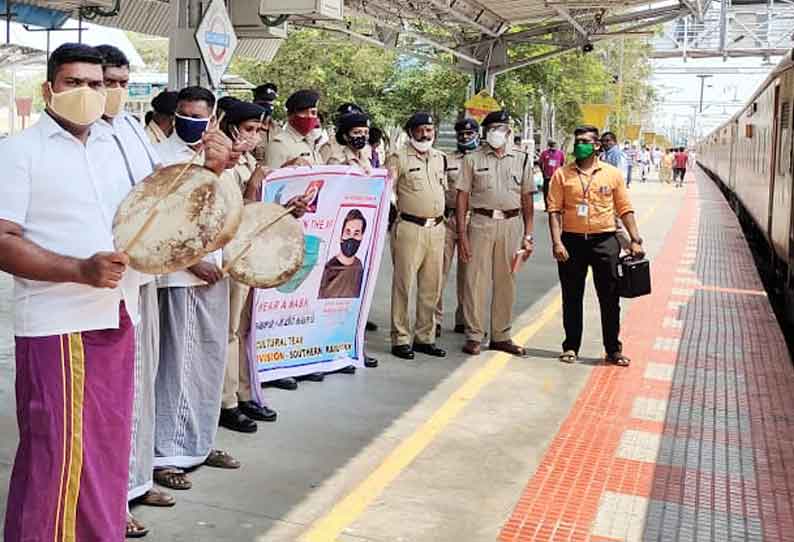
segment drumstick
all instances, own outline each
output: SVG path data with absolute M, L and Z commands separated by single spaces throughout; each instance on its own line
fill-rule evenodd
M 225 265 L 222 270 L 223 274 L 227 274 L 230 269 L 251 250 L 256 239 L 260 235 L 266 230 L 293 212 L 295 208 L 294 206 L 285 207 L 285 211 L 270 222 L 265 223 L 259 226 L 252 234 L 250 238 L 246 243 L 242 250 Z
M 195 162 L 202 152 L 198 148 L 194 148 L 192 157 L 179 172 L 175 178 L 171 182 L 163 194 L 158 199 L 150 209 L 142 226 L 123 249 L 122 252 L 129 252 L 140 240 L 153 223 L 159 212 L 158 207 L 177 187 L 179 181 Z M 219 125 L 225 114 L 223 110 L 216 121 L 216 126 Z

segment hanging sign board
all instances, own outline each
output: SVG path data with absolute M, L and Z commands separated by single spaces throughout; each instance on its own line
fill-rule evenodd
M 221 86 L 221 79 L 231 62 L 238 40 L 223 0 L 212 0 L 196 30 L 195 37 L 201 56 L 208 73 L 210 81 L 213 87 L 217 88 Z
M 501 110 L 501 106 L 499 104 L 487 91 L 483 90 L 466 101 L 464 105 L 467 115 L 481 123 L 486 116 L 492 112 Z

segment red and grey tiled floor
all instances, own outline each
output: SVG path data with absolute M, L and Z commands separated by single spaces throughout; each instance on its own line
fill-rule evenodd
M 676 541 L 794 541 L 794 368 L 737 220 L 714 184 L 700 173 L 687 184 L 687 197 L 669 233 L 661 253 L 653 261 L 653 294 L 632 303 L 625 317 L 622 337 L 634 360 L 629 370 L 603 365 L 596 367 L 499 535 L 500 542 L 527 541 L 655 542 Z

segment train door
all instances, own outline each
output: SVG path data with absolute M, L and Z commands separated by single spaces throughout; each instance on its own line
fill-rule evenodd
M 774 204 L 775 196 L 775 183 L 777 176 L 777 167 L 778 143 L 780 139 L 780 91 L 780 83 L 779 79 L 774 88 L 774 97 L 773 108 L 771 158 L 769 170 L 769 190 L 768 213 L 768 222 L 766 230 L 769 246 L 773 246 L 772 234 Z M 774 258 L 774 250 L 772 252 Z M 770 263 L 774 264 L 774 260 Z
M 730 189 L 731 193 L 735 193 L 735 184 L 736 164 L 737 158 L 736 154 L 738 151 L 737 145 L 738 135 L 738 119 L 730 124 L 729 162 L 728 169 L 728 177 L 726 181 Z

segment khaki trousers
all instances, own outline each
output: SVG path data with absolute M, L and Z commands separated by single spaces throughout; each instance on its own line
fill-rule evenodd
M 391 306 L 392 329 L 391 333 L 393 346 L 412 344 L 412 339 L 418 342 L 430 344 L 435 342 L 435 315 L 441 287 L 445 234 L 445 228 L 443 224 L 431 227 L 424 227 L 399 219 L 392 229 L 391 247 L 394 270 L 393 275 Z M 415 335 L 412 331 L 409 315 L 409 297 L 415 283 L 417 288 L 416 318 Z
M 237 408 L 239 401 L 251 401 L 250 371 L 247 353 L 247 343 L 246 339 L 250 329 L 253 294 L 250 287 L 235 281 L 231 281 L 230 292 L 230 316 L 229 321 L 227 362 L 223 385 L 222 400 L 222 409 Z
M 481 342 L 485 336 L 484 319 L 488 290 L 493 292 L 490 310 L 491 330 L 491 341 L 498 342 L 511 340 L 512 312 L 515 299 L 515 278 L 512 272 L 512 259 L 515 252 L 520 249 L 523 235 L 523 221 L 520 216 L 501 220 L 495 219 L 472 213 L 468 229 L 471 259 L 466 265 L 464 273 L 465 280 L 463 309 L 467 340 Z
M 457 232 L 457 220 L 454 214 L 446 221 L 444 254 L 442 272 L 442 280 L 441 291 L 436 310 L 436 322 L 440 324 L 443 320 L 443 293 L 455 254 L 457 246 L 458 237 Z M 454 322 L 456 326 L 464 324 L 463 313 L 464 270 L 465 264 L 458 259 L 456 279 L 457 305 Z

